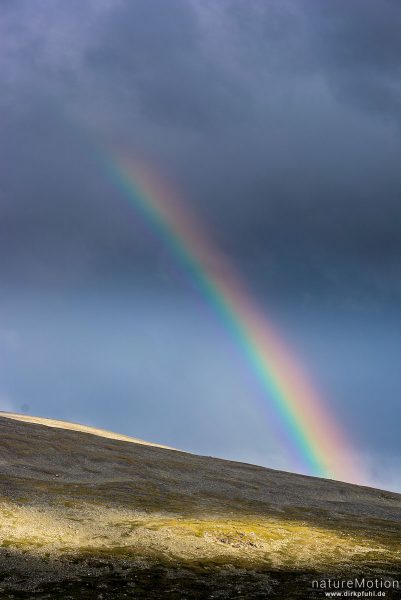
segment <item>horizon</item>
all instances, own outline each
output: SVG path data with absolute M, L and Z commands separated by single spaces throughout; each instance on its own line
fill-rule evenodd
M 380 491 L 389 492 L 397 495 L 401 494 L 384 488 L 377 488 L 367 484 L 349 482 L 334 478 L 293 472 L 274 468 L 264 465 L 241 461 L 234 461 L 223 456 L 205 455 L 197 454 L 181 448 L 173 448 L 169 446 L 161 445 L 156 441 L 144 440 L 127 436 L 118 432 L 100 429 L 85 423 L 79 423 L 59 420 L 37 415 L 30 415 L 23 413 L 13 413 L 5 411 L 0 411 L 0 417 L 6 418 L 36 425 L 42 425 L 50 428 L 75 431 L 78 432 L 119 441 L 164 449 L 201 458 L 209 458 L 226 462 L 230 462 L 252 466 L 259 467 L 268 471 L 276 471 L 280 473 L 297 476 L 310 479 L 315 479 L 370 489 Z

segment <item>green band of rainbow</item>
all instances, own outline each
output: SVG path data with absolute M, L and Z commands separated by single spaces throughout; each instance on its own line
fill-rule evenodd
M 101 158 L 103 166 L 112 182 L 164 242 L 174 256 L 185 268 L 236 342 L 264 393 L 266 403 L 273 407 L 284 438 L 282 450 L 292 457 L 291 469 L 322 477 L 333 477 L 350 481 L 356 480 L 351 452 L 337 426 L 303 372 L 272 326 L 255 304 L 238 277 L 217 251 L 198 223 L 166 185 L 158 181 L 154 173 L 150 173 L 143 166 L 133 165 L 121 159 Z

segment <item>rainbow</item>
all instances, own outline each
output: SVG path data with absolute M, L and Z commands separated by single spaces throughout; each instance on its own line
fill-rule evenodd
M 315 476 L 353 481 L 360 480 L 360 473 L 356 471 L 351 450 L 345 438 L 303 371 L 274 328 L 254 302 L 236 273 L 213 245 L 208 235 L 172 190 L 144 165 L 119 158 L 102 157 L 102 167 L 111 181 L 123 194 L 136 211 L 156 233 L 192 279 L 235 341 L 253 373 L 269 407 L 275 430 L 292 470 Z

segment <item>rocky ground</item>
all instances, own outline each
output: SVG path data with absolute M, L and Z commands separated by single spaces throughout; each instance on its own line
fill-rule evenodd
M 312 580 L 339 577 L 383 578 L 387 581 L 401 579 L 401 496 L 390 492 L 271 470 L 251 465 L 192 455 L 101 431 L 65 423 L 1 414 L 0 423 L 0 598 L 30 599 L 37 598 L 105 599 L 135 598 L 145 599 L 268 598 L 324 598 L 324 592 L 311 589 Z M 401 597 L 394 592 L 387 592 L 386 598 Z

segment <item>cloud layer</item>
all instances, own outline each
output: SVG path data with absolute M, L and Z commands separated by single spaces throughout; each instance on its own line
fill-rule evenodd
M 15 260 L 2 268 L 15 270 L 33 266 L 24 249 L 31 245 L 44 274 L 56 259 L 76 270 L 76 253 L 95 271 L 112 247 L 117 262 L 133 262 L 136 252 L 132 233 L 124 224 L 124 210 L 110 223 L 116 193 L 108 189 L 90 157 L 99 138 L 107 146 L 142 154 L 173 176 L 197 211 L 213 224 L 222 249 L 250 268 L 256 262 L 272 273 L 282 266 L 292 279 L 295 270 L 302 268 L 307 286 L 329 285 L 332 277 L 345 287 L 358 272 L 361 287 L 369 280 L 378 293 L 388 284 L 393 294 L 401 291 L 392 279 L 401 253 L 399 230 L 400 210 L 399 134 L 400 8 L 395 2 L 385 1 L 379 10 L 375 2 L 335 3 L 305 2 L 192 2 L 187 0 L 67 3 L 41 0 L 34 6 L 26 1 L 2 3 L 2 105 L 5 128 L 1 151 L 5 173 L 2 179 L 3 244 L 14 249 Z M 89 130 L 93 135 L 87 146 L 81 143 Z

